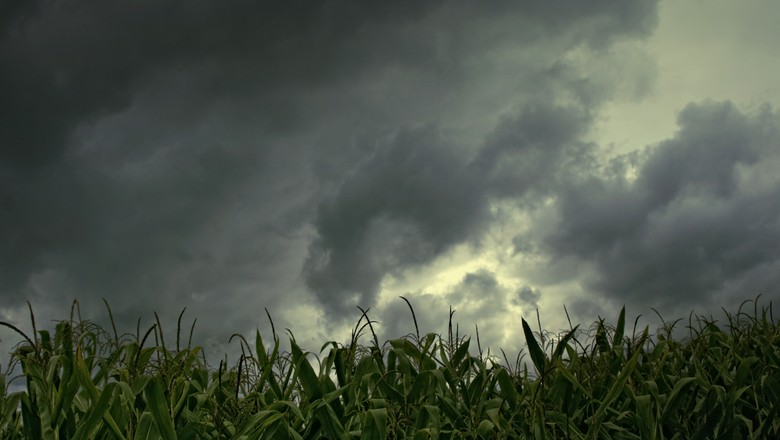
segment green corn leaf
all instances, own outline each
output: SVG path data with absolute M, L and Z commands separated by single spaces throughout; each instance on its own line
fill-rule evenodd
M 532 361 L 539 375 L 543 375 L 545 371 L 545 354 L 535 339 L 533 333 L 528 324 L 525 320 L 521 318 L 521 322 L 529 351 Z
M 616 326 L 612 345 L 614 350 L 622 352 L 622 340 L 624 335 L 625 321 L 625 306 L 623 306 L 619 315 L 618 322 Z
M 495 426 L 500 427 L 500 429 L 506 430 L 510 427 L 503 418 L 499 412 L 500 408 L 492 408 L 485 412 L 489 419 Z
M 37 422 L 40 426 L 42 438 L 46 440 L 53 439 L 54 435 L 51 423 L 51 413 L 50 404 L 48 396 L 48 386 L 40 374 L 40 369 L 31 366 L 27 368 L 28 390 L 32 401 L 37 409 L 35 416 L 36 416 Z
M 370 349 L 371 354 L 378 368 L 382 375 L 386 374 L 386 369 L 384 364 L 383 355 L 380 349 L 373 345 Z
M 61 383 L 55 399 L 54 409 L 52 415 L 52 420 L 55 426 L 59 426 L 64 420 L 65 412 L 70 408 L 79 388 L 79 379 L 74 370 L 74 358 L 64 359 L 62 370 Z
M 394 387 L 386 380 L 383 379 L 378 382 L 378 388 L 382 391 L 382 395 L 388 400 L 400 404 L 404 404 L 406 399 L 403 393 L 399 390 Z
M 617 397 L 623 390 L 623 386 L 628 378 L 633 372 L 636 367 L 639 357 L 642 351 L 641 347 L 648 335 L 649 327 L 646 327 L 637 348 L 628 362 L 626 362 L 621 371 L 593 416 L 593 422 L 588 430 L 587 437 L 595 439 L 600 430 L 602 420 L 608 408 Z
M 80 425 L 73 437 L 74 440 L 90 439 L 101 425 L 101 421 L 107 413 L 112 398 L 117 385 L 114 383 L 110 383 L 105 388 L 100 395 L 99 399 L 91 406 L 89 415 Z
M 305 398 L 311 402 L 319 399 L 322 397 L 323 393 L 320 386 L 319 380 L 312 367 L 306 358 L 304 354 L 295 341 L 291 339 L 291 343 L 293 359 L 297 374 L 306 394 Z
M 114 396 L 113 403 L 109 409 L 109 411 L 104 414 L 103 421 L 108 428 L 115 437 L 116 439 L 125 440 L 125 431 L 119 427 L 112 412 L 118 413 L 116 415 L 120 417 L 120 420 L 128 418 L 128 414 L 119 402 L 120 398 L 119 396 Z M 123 427 L 127 425 L 127 420 L 123 420 Z M 117 388 L 121 388 L 119 383 L 117 383 Z M 118 392 L 114 394 L 120 394 Z
M 596 344 L 599 349 L 599 353 L 608 353 L 610 350 L 610 345 L 607 338 L 607 335 L 603 319 L 599 321 L 596 332 Z
M 163 440 L 176 440 L 177 438 L 172 418 L 170 413 L 169 406 L 162 384 L 159 380 L 153 378 L 144 389 L 144 394 L 145 400 L 157 428 L 161 435 Z
M 470 341 L 469 339 L 465 339 L 460 345 L 456 351 L 452 359 L 452 363 L 454 367 L 460 366 L 467 356 L 469 347 Z
M 742 387 L 735 390 L 732 389 L 728 396 L 726 403 L 729 407 L 733 407 L 736 403 L 747 390 L 751 388 L 751 385 L 747 385 Z
M 676 412 L 677 408 L 690 387 L 696 382 L 697 378 L 693 377 L 689 377 L 678 380 L 668 398 L 661 413 L 661 416 L 659 422 L 660 425 L 665 425 L 671 416 Z
M 409 340 L 401 338 L 389 341 L 392 347 L 396 349 L 400 350 L 406 354 L 410 358 L 414 360 L 419 363 L 423 357 L 423 353 L 413 344 Z
M 378 440 L 387 438 L 387 410 L 383 408 L 381 409 L 369 409 L 366 413 L 363 419 L 361 439 Z
M 500 368 L 496 374 L 497 380 L 500 387 L 500 396 L 507 401 L 512 409 L 516 408 L 519 402 L 520 397 L 509 374 L 506 369 Z
M 262 338 L 260 334 L 259 330 L 256 330 L 256 334 L 255 345 L 257 358 L 261 367 L 269 364 L 269 360 L 266 352 Z
M 158 440 L 161 438 L 153 417 L 149 411 L 144 411 L 140 417 L 135 435 L 133 440 Z
M 546 439 L 545 421 L 543 416 L 538 415 L 533 419 L 534 438 L 538 440 L 542 440 Z
M 236 440 L 241 439 L 260 438 L 263 433 L 267 434 L 274 433 L 279 430 L 271 428 L 283 417 L 283 414 L 274 410 L 268 410 L 264 411 L 260 411 L 250 417 L 241 424 L 232 438 Z
M 95 385 L 89 372 L 89 370 L 81 354 L 81 350 L 76 350 L 75 369 L 81 386 L 86 392 L 91 401 L 94 402 L 98 400 L 100 396 L 100 392 Z
M 468 393 L 468 401 L 471 407 L 473 408 L 480 404 L 484 400 L 482 399 L 484 392 L 485 379 L 482 374 L 478 374 L 472 381 L 469 385 L 467 389 Z
M 436 350 L 436 346 L 437 336 L 439 336 L 434 333 L 429 333 L 421 342 L 421 370 L 432 370 L 436 368 L 436 362 L 434 356 Z
M 774 427 L 776 423 L 776 418 L 780 410 L 780 405 L 773 405 L 770 409 L 766 417 L 759 427 L 757 434 L 755 438 L 770 438 L 770 430 L 773 430 L 777 435 L 777 431 Z
M 561 363 L 560 359 L 556 359 L 557 372 L 567 379 L 571 384 L 583 394 L 589 398 L 590 398 L 590 394 L 580 383 L 572 374 L 570 370 Z
M 421 373 L 413 379 L 411 388 L 407 396 L 409 402 L 417 402 L 421 399 L 425 398 L 429 395 L 435 393 L 435 387 L 433 386 L 435 379 L 434 375 L 430 369 Z
M 401 374 L 408 375 L 416 375 L 416 371 L 406 353 L 402 350 L 398 348 L 393 347 L 390 351 L 395 357 L 396 368 Z
M 41 330 L 37 332 L 40 336 L 39 344 L 42 349 L 41 351 L 50 353 L 52 350 L 50 332 L 46 330 Z
M 440 363 L 445 366 L 449 366 L 450 365 L 449 360 L 449 358 L 447 354 L 447 350 L 445 344 L 441 343 L 443 344 L 438 344 L 439 354 Z
M 496 427 L 494 423 L 489 420 L 482 420 L 477 428 L 477 433 L 483 438 L 491 438 L 494 431 Z
M 736 372 L 733 382 L 732 386 L 736 387 L 740 387 L 744 385 L 752 382 L 750 375 L 752 366 L 760 360 L 757 356 L 751 356 L 741 360 L 739 367 Z
M 172 402 L 175 402 L 173 406 L 173 411 L 174 417 L 179 414 L 183 407 L 186 401 L 190 395 L 191 381 L 187 380 L 182 375 L 176 379 L 173 391 L 171 397 Z
M 702 425 L 697 427 L 697 430 L 691 440 L 700 440 L 714 438 L 715 427 L 719 424 L 720 420 L 719 413 L 721 413 L 722 409 L 721 405 L 717 405 L 709 411 L 708 411 L 705 417 L 705 423 Z
M 22 428 L 19 419 L 19 414 L 16 410 L 21 404 L 22 393 L 15 393 L 6 397 L 5 403 L 7 404 L 3 411 L 3 418 L 0 422 L 0 431 L 12 438 L 18 433 L 20 433 Z
M 274 338 L 274 346 L 270 358 L 267 354 L 259 331 L 256 331 L 256 350 L 258 358 L 258 362 L 262 370 L 261 376 L 259 380 L 259 384 L 267 383 L 277 399 L 282 399 L 284 395 L 273 373 L 273 367 L 279 353 L 279 343 L 278 338 Z
M 291 413 L 298 421 L 302 422 L 306 420 L 298 405 L 293 402 L 289 401 L 278 401 L 274 403 L 274 407 L 285 413 L 288 417 Z
M 424 431 L 433 436 L 429 438 L 438 438 L 438 433 L 441 422 L 440 417 L 439 408 L 431 405 L 424 405 L 420 407 L 415 423 L 415 429 L 419 432 L 428 429 L 428 431 Z
M 635 401 L 637 411 L 635 415 L 640 434 L 642 439 L 653 440 L 656 438 L 657 419 L 654 413 L 654 400 L 653 395 L 646 395 L 636 396 Z
M 438 435 L 431 429 L 430 428 L 426 428 L 424 429 L 416 430 L 413 440 L 425 440 L 438 439 Z
M 24 436 L 25 439 L 37 439 L 42 438 L 40 419 L 38 416 L 38 411 L 36 403 L 29 398 L 29 394 L 23 393 L 21 397 L 21 404 Z
M 347 440 L 347 433 L 338 417 L 331 406 L 324 402 L 320 401 L 315 408 L 315 414 L 320 421 L 325 432 L 325 438 L 332 439 L 340 439 Z
M 572 418 L 567 416 L 566 414 L 559 411 L 548 411 L 545 417 L 549 425 L 557 425 L 559 430 L 567 434 L 568 435 L 567 439 L 576 439 L 581 440 L 585 438 L 585 436 L 572 421 Z M 520 436 L 516 435 L 509 438 L 516 438 Z
M 553 358 L 561 358 L 564 350 L 565 350 L 570 339 L 574 337 L 579 327 L 579 324 L 572 329 L 558 342 L 558 346 L 555 349 L 553 356 Z
M 152 377 L 145 375 L 137 378 L 132 384 L 132 391 L 136 396 L 141 394 L 146 387 L 150 380 L 152 380 Z
M 336 350 L 336 353 L 334 363 L 338 384 L 340 386 L 344 386 L 348 384 L 347 381 L 346 353 L 346 351 L 342 347 L 341 349 Z
M 4 429 L 13 430 L 12 423 L 15 415 L 18 415 L 17 410 L 22 401 L 23 392 L 16 392 L 6 396 L 6 391 L 5 382 L 6 378 L 5 374 L 0 374 L 0 433 L 2 433 Z

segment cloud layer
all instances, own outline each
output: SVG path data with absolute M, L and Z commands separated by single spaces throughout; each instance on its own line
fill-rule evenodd
M 780 210 L 774 201 L 780 194 L 780 180 L 771 174 L 780 159 L 780 120 L 777 113 L 767 106 L 752 114 L 741 113 L 731 102 L 706 102 L 687 106 L 678 117 L 680 129 L 674 137 L 644 151 L 615 161 L 609 174 L 592 176 L 572 182 L 557 195 L 558 222 L 541 236 L 540 243 L 553 259 L 572 257 L 593 268 L 592 276 L 584 283 L 587 289 L 618 301 L 675 309 L 685 311 L 696 305 L 739 302 L 746 295 L 776 293 L 780 243 Z
M 606 103 L 639 99 L 653 93 L 655 67 L 634 43 L 650 36 L 658 23 L 658 4 L 650 1 L 605 1 L 586 6 L 580 1 L 525 2 L 411 1 L 387 2 L 242 2 L 229 7 L 215 1 L 61 1 L 5 2 L 0 7 L 0 185 L 0 318 L 17 321 L 26 300 L 58 319 L 74 297 L 99 316 L 103 296 L 114 306 L 117 318 L 129 325 L 154 309 L 174 318 L 185 305 L 199 320 L 203 340 L 215 340 L 260 326 L 267 306 L 282 323 L 317 339 L 357 316 L 354 305 L 382 307 L 389 335 L 407 312 L 404 302 L 387 302 L 387 295 L 408 294 L 425 310 L 445 310 L 453 303 L 462 319 L 485 322 L 481 336 L 514 345 L 501 327 L 518 311 L 526 313 L 577 285 L 576 304 L 627 303 L 685 309 L 693 305 L 726 303 L 771 290 L 778 280 L 778 178 L 778 113 L 769 107 L 750 112 L 728 102 L 695 102 L 679 113 L 679 132 L 654 146 L 635 145 L 635 152 L 615 154 L 593 138 Z M 466 265 L 434 288 L 424 283 L 422 273 L 464 253 L 483 263 Z M 407 290 L 398 292 L 386 287 L 393 281 Z

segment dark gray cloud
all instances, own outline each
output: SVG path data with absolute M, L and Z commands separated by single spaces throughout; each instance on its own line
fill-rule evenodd
M 210 78 L 210 92 L 245 94 L 254 88 L 284 90 L 303 85 L 308 88 L 359 79 L 367 67 L 406 66 L 415 69 L 452 69 L 461 51 L 492 43 L 483 39 L 530 36 L 502 25 L 501 31 L 511 30 L 510 35 L 460 35 L 461 30 L 486 31 L 483 21 L 505 16 L 517 20 L 517 30 L 530 22 L 537 38 L 560 33 L 570 38 L 599 41 L 621 35 L 649 33 L 654 24 L 655 4 L 646 2 L 618 2 L 594 8 L 575 8 L 578 2 L 563 1 L 554 6 L 520 5 L 478 9 L 464 2 L 362 2 L 357 4 L 332 1 L 313 5 L 296 2 L 244 2 L 229 8 L 217 2 L 140 2 L 75 0 L 5 4 L 4 32 L 0 52 L 5 67 L 0 75 L 0 92 L 4 97 L 0 115 L 4 161 L 29 166 L 55 160 L 69 147 L 68 137 L 75 127 L 129 106 L 138 88 L 169 70 L 206 71 Z M 430 29 L 425 18 L 435 13 L 441 29 Z M 436 33 L 445 32 L 448 44 L 438 48 Z
M 734 304 L 760 293 L 776 295 L 780 254 L 780 181 L 773 174 L 780 160 L 780 120 L 777 113 L 766 107 L 752 114 L 745 114 L 728 102 L 707 102 L 689 105 L 679 115 L 680 130 L 675 137 L 634 156 L 636 179 L 625 178 L 630 167 L 630 157 L 622 158 L 623 172 L 617 172 L 619 166 L 609 171 L 610 177 L 592 176 L 574 181 L 558 195 L 559 221 L 542 236 L 542 246 L 552 260 L 575 257 L 582 262 L 581 268 L 593 267 L 593 274 L 585 282 L 586 290 L 601 294 L 614 301 L 656 307 L 676 313 L 711 304 Z
M 529 309 L 534 309 L 538 308 L 538 302 L 541 297 L 541 292 L 539 289 L 535 289 L 528 285 L 524 285 L 517 290 L 515 301 L 517 304 L 528 308 Z
M 327 83 L 345 81 L 360 75 L 364 66 L 379 62 L 375 54 L 364 46 L 361 31 L 389 26 L 402 26 L 406 20 L 415 20 L 426 12 L 412 2 L 375 3 L 371 5 L 325 2 L 314 7 L 297 3 L 244 2 L 228 9 L 217 2 L 197 2 L 54 1 L 40 3 L 37 14 L 29 14 L 30 7 L 13 7 L 0 49 L 5 68 L 0 75 L 0 93 L 5 97 L 0 115 L 4 161 L 19 166 L 31 166 L 58 160 L 71 143 L 69 136 L 78 125 L 88 123 L 129 106 L 139 88 L 170 73 L 181 79 L 185 71 L 208 78 L 193 93 L 245 95 L 258 89 L 284 91 L 300 85 L 310 88 Z M 413 63 L 428 56 L 424 47 L 419 54 L 406 50 L 399 50 L 392 59 L 398 63 Z M 369 41 L 378 37 L 369 33 Z
M 0 33 L 4 34 L 12 27 L 18 25 L 19 22 L 23 21 L 29 16 L 35 13 L 39 5 L 37 2 L 21 0 L 9 0 L 0 4 Z
M 428 263 L 459 243 L 477 243 L 492 219 L 492 200 L 523 198 L 528 204 L 557 190 L 565 181 L 585 172 L 595 146 L 579 140 L 592 124 L 599 105 L 611 97 L 610 78 L 598 78 L 585 69 L 589 63 L 568 55 L 580 50 L 596 58 L 614 42 L 649 35 L 656 23 L 656 1 L 611 1 L 585 8 L 576 0 L 476 4 L 466 1 L 242 2 L 226 7 L 222 2 L 53 0 L 0 3 L 0 290 L 5 308 L 18 310 L 28 299 L 58 315 L 75 296 L 87 308 L 101 313 L 100 297 L 109 298 L 119 319 L 127 324 L 153 309 L 174 316 L 186 305 L 194 316 L 220 316 L 199 321 L 206 335 L 230 333 L 255 326 L 265 307 L 282 311 L 308 302 L 311 290 L 327 311 L 342 317 L 354 302 L 370 306 L 384 277 Z
M 594 161 L 592 154 L 595 146 L 580 140 L 590 127 L 591 115 L 583 107 L 575 105 L 565 106 L 543 102 L 529 104 L 505 117 L 488 137 L 483 147 L 471 165 L 482 178 L 487 192 L 498 197 L 520 198 L 530 191 L 537 197 L 547 193 L 563 180 L 571 179 L 566 174 L 587 169 L 588 164 Z
M 310 220 L 312 209 L 303 207 L 313 190 L 309 163 L 333 144 L 347 144 L 351 133 L 336 138 L 318 125 L 340 102 L 327 95 L 362 77 L 366 68 L 383 69 L 384 57 L 368 49 L 386 33 L 388 48 L 398 48 L 391 61 L 399 65 L 416 63 L 415 49 L 398 46 L 396 27 L 425 16 L 427 12 L 410 3 L 352 5 L 335 2 L 312 8 L 302 4 L 243 3 L 227 9 L 217 2 L 181 3 L 64 1 L 22 5 L 4 3 L 7 14 L 0 51 L 4 67 L 0 73 L 0 90 L 4 98 L 0 110 L 0 170 L 3 232 L 0 283 L 10 306 L 30 298 L 49 303 L 68 303 L 72 294 L 91 304 L 96 297 L 106 296 L 131 319 L 149 309 L 182 307 L 197 297 L 208 303 L 221 294 L 234 294 L 235 303 L 246 297 L 238 292 L 256 289 L 269 308 L 283 299 L 275 292 L 291 289 L 302 259 L 288 247 L 301 237 L 294 231 Z M 343 99 L 354 103 L 360 97 L 344 95 Z M 225 301 L 226 315 L 233 301 Z
M 385 275 L 428 263 L 457 244 L 472 241 L 475 245 L 491 219 L 489 201 L 497 197 L 533 201 L 547 195 L 563 182 L 568 181 L 570 172 L 583 172 L 593 160 L 594 145 L 579 141 L 590 121 L 587 112 L 576 106 L 559 106 L 540 103 L 528 105 L 504 117 L 473 159 L 468 162 L 431 127 L 403 130 L 382 146 L 345 181 L 334 196 L 320 203 L 315 222 L 317 237 L 312 244 L 304 272 L 309 286 L 325 307 L 334 312 L 350 315 L 354 306 L 374 303 L 381 281 Z
M 527 85 L 515 85 L 526 97 L 514 109 L 503 114 L 500 121 L 481 145 L 464 148 L 477 153 L 470 159 L 462 146 L 439 139 L 424 131 L 403 131 L 369 160 L 358 163 L 357 170 L 345 180 L 334 196 L 327 199 L 319 206 L 314 224 L 317 232 L 304 272 L 308 285 L 327 309 L 349 315 L 354 305 L 373 303 L 384 275 L 430 262 L 456 244 L 476 240 L 489 222 L 488 201 L 493 197 L 521 198 L 527 193 L 546 194 L 573 170 L 583 170 L 592 160 L 593 145 L 579 140 L 593 122 L 591 106 L 599 103 L 595 95 L 584 91 L 599 88 L 569 72 L 573 67 L 553 58 L 551 67 L 525 67 L 535 80 Z M 523 23 L 531 17 L 537 19 L 531 29 L 541 29 L 555 41 L 549 47 L 562 55 L 592 37 L 594 46 L 605 34 L 643 33 L 654 25 L 654 14 L 636 13 L 641 23 L 630 32 L 609 20 L 607 11 L 620 15 L 627 11 L 601 10 L 570 17 L 571 29 L 555 31 L 558 15 L 532 8 L 512 17 Z M 505 31 L 514 33 L 516 24 L 486 33 Z M 539 21 L 550 20 L 549 26 L 537 27 Z M 587 30 L 593 34 L 588 37 L 580 33 Z M 521 48 L 529 42 L 517 41 Z
M 307 282 L 324 306 L 335 312 L 351 312 L 355 305 L 372 304 L 383 275 L 428 262 L 452 246 L 472 236 L 489 217 L 481 183 L 432 128 L 402 130 L 385 145 L 380 146 L 371 158 L 343 183 L 334 197 L 320 204 L 315 222 L 318 235 L 312 245 L 306 267 Z

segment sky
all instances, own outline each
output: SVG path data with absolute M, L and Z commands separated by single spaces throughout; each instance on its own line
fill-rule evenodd
M 421 333 L 445 331 L 450 308 L 463 335 L 478 327 L 481 345 L 516 353 L 523 345 L 520 317 L 554 331 L 602 317 L 613 323 L 624 304 L 630 316 L 688 317 L 690 312 L 718 315 L 762 294 L 765 302 L 780 298 L 780 66 L 776 51 L 780 3 L 773 0 L 642 0 L 515 2 L 427 1 L 244 1 L 4 0 L 0 10 L 0 319 L 30 332 L 28 300 L 40 327 L 68 317 L 76 299 L 83 317 L 106 324 L 105 298 L 121 332 L 149 328 L 157 312 L 170 339 L 180 311 L 187 326 L 197 318 L 194 339 L 218 360 L 232 334 L 269 333 L 268 309 L 277 329 L 290 328 L 300 344 L 315 352 L 328 340 L 345 341 L 366 307 L 383 341 L 415 331 L 404 297 L 413 304 Z M 0 360 L 4 369 L 16 334 L 0 328 Z

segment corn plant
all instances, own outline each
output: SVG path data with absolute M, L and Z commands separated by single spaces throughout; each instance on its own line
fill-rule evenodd
M 746 302 L 720 322 L 712 317 L 688 316 L 688 338 L 674 339 L 673 330 L 683 321 L 663 322 L 658 330 L 627 328 L 625 307 L 613 325 L 599 317 L 586 331 L 575 325 L 557 334 L 544 331 L 537 314 L 537 332 L 522 318 L 516 331 L 526 339 L 526 349 L 511 361 L 504 351 L 502 358 L 483 351 L 476 326 L 476 339 L 461 335 L 450 311 L 447 334 L 420 333 L 412 304 L 405 298 L 414 322 L 414 333 L 380 343 L 367 309 L 362 312 L 348 342 L 326 341 L 317 353 L 304 350 L 289 331 L 289 353 L 281 348 L 281 339 L 267 310 L 272 332 L 267 340 L 257 331 L 253 344 L 237 333 L 228 341 L 240 344 L 241 354 L 233 366 L 224 358 L 215 369 L 207 364 L 201 348 L 191 344 L 194 321 L 186 346 L 181 339 L 183 310 L 176 325 L 175 344 L 167 344 L 160 319 L 142 333 L 139 323 L 134 334 L 118 334 L 109 305 L 110 332 L 82 318 L 74 301 L 70 319 L 57 323 L 53 332 L 37 329 L 31 307 L 32 334 L 26 334 L 12 323 L 0 322 L 21 338 L 12 354 L 8 372 L 19 366 L 22 375 L 13 378 L 0 373 L 0 438 L 9 439 L 477 439 L 707 439 L 780 438 L 780 331 L 770 306 Z M 22 391 L 8 392 L 14 380 L 24 381 Z

